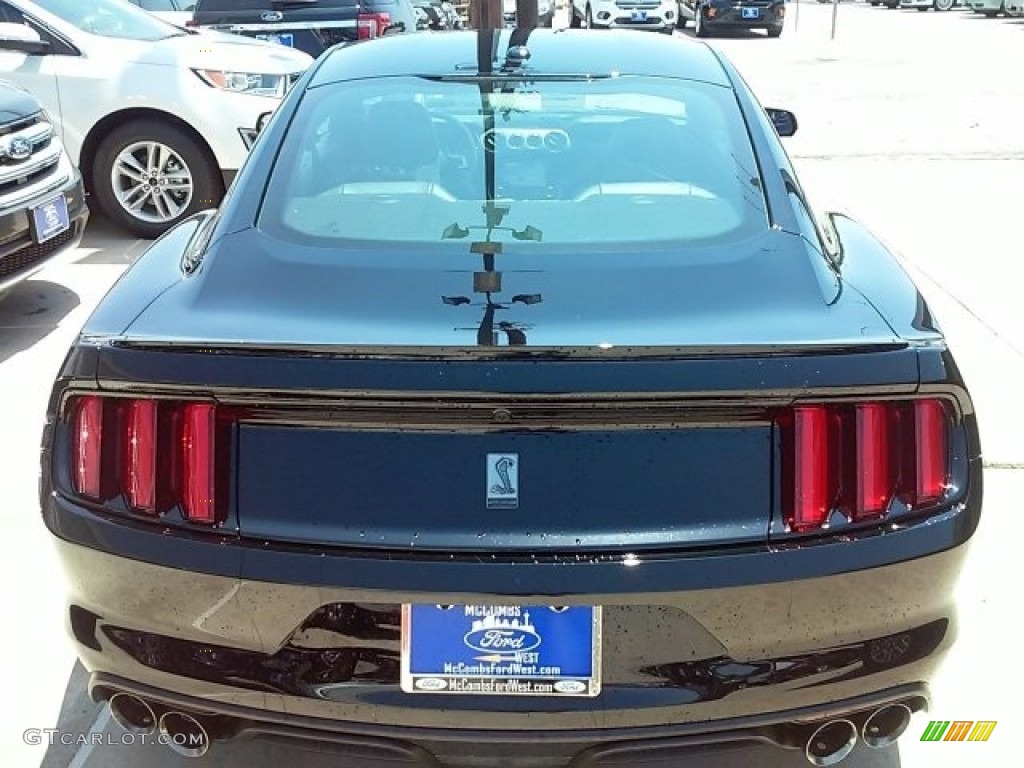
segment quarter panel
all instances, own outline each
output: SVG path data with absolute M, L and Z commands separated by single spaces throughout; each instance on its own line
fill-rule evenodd
M 924 297 L 895 256 L 863 226 L 847 216 L 833 213 L 828 216 L 840 243 L 839 268 L 843 279 L 869 301 L 901 338 L 916 341 L 942 341 L 942 333 Z

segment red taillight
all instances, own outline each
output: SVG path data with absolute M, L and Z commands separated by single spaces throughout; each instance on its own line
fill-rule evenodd
M 794 530 L 805 530 L 822 526 L 827 520 L 832 500 L 830 496 L 829 468 L 828 412 L 824 406 L 801 406 L 794 409 L 794 461 L 795 475 L 793 479 L 793 504 L 790 525 Z
M 102 464 L 102 441 L 103 399 L 97 396 L 83 396 L 78 399 L 74 411 L 72 446 L 72 462 L 74 488 L 79 494 L 92 499 L 99 499 L 101 492 Z
M 211 524 L 223 522 L 226 516 L 224 485 L 228 445 L 226 440 L 217 438 L 220 425 L 214 404 L 137 398 L 106 398 L 89 395 L 76 398 L 70 408 L 72 483 L 76 493 L 91 500 L 106 503 L 111 510 L 122 509 L 156 515 L 178 510 L 183 518 L 192 522 Z
M 216 477 L 215 444 L 216 430 L 214 406 L 207 404 L 191 404 L 184 407 L 182 417 L 181 454 L 182 483 L 182 505 L 185 517 L 196 522 L 211 523 L 216 519 L 215 499 L 216 495 Z
M 391 25 L 390 13 L 382 12 L 376 13 L 360 13 L 357 18 L 358 39 L 362 40 L 375 38 L 384 34 L 385 30 Z
M 851 515 L 857 520 L 880 516 L 886 512 L 894 490 L 891 466 L 888 427 L 889 414 L 886 405 L 879 403 L 858 404 L 855 411 L 856 501 Z
M 855 522 L 881 518 L 888 514 L 895 500 L 913 510 L 935 504 L 945 496 L 950 484 L 949 434 L 950 423 L 945 404 L 937 398 L 909 401 L 798 405 L 783 420 L 783 500 L 786 524 L 790 531 L 805 532 L 827 527 L 833 513 L 840 512 Z
M 189 19 L 185 21 L 184 26 L 188 28 L 195 28 L 199 26 L 195 19 Z
M 918 505 L 925 505 L 938 500 L 944 495 L 948 485 L 948 445 L 947 422 L 944 407 L 940 401 L 931 399 L 914 402 L 915 443 L 917 447 L 916 458 L 916 501 Z
M 124 430 L 121 475 L 124 490 L 129 506 L 135 509 L 151 513 L 156 511 L 157 453 L 157 402 L 153 400 L 140 400 L 129 400 L 125 406 Z

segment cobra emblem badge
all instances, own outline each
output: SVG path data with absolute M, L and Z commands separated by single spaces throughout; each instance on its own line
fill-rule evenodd
M 519 502 L 519 458 L 517 453 L 495 453 L 487 455 L 487 463 L 486 480 L 487 488 L 486 505 L 488 509 L 517 509 Z

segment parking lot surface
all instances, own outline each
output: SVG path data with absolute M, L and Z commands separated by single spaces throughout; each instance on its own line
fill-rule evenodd
M 767 40 L 762 32 L 739 32 L 709 41 L 732 58 L 764 104 L 796 111 L 801 129 L 787 144 L 813 202 L 820 208 L 845 211 L 867 224 L 902 257 L 925 291 L 950 341 L 977 405 L 987 467 L 985 514 L 960 586 L 961 638 L 935 683 L 933 712 L 915 717 L 899 751 L 858 749 L 843 766 L 1018 766 L 1020 758 L 1011 744 L 1022 719 L 1016 693 L 1024 684 L 1021 666 L 1001 654 L 1014 648 L 1020 561 L 1012 550 L 1014 520 L 1024 488 L 1024 417 L 1018 394 L 1024 381 L 1024 319 L 1017 280 L 1024 178 L 1024 127 L 1018 106 L 1024 102 L 1019 52 L 1024 44 L 1024 19 L 988 19 L 958 9 L 947 13 L 890 10 L 857 2 L 838 6 L 836 39 L 830 39 L 833 7 L 816 3 L 791 3 L 786 29 L 781 39 Z M 37 513 L 38 440 L 50 383 L 76 331 L 103 293 L 148 243 L 126 237 L 96 216 L 73 264 L 44 271 L 0 297 L 0 473 L 7 496 L 0 527 L 4 548 L 0 568 L 7 600 L 0 649 L 8 662 L 0 731 L 0 765 L 85 768 L 158 767 L 194 764 L 157 745 L 124 744 L 106 709 L 90 703 L 84 693 L 85 677 L 63 632 L 63 581 Z M 215 744 L 207 760 L 218 766 L 345 765 L 322 746 L 240 742 Z M 923 743 L 918 740 L 929 719 L 998 721 L 991 739 L 983 743 Z M 767 767 L 808 765 L 800 754 L 752 753 L 744 764 Z

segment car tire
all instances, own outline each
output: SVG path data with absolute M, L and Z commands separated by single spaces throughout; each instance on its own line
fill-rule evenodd
M 576 13 L 574 7 L 570 1 L 569 8 L 569 28 L 579 29 L 581 26 L 581 21 L 580 17 Z
M 156 238 L 182 220 L 201 210 L 216 207 L 224 195 L 223 180 L 215 159 L 204 145 L 182 128 L 153 120 L 137 120 L 122 125 L 110 132 L 101 142 L 96 151 L 91 173 L 91 190 L 100 208 L 112 221 L 138 237 Z M 152 187 L 144 186 L 135 174 L 142 175 L 146 170 L 157 174 L 158 183 Z M 140 212 L 133 212 L 131 203 L 141 197 Z M 192 185 L 187 190 L 175 181 L 187 181 Z
M 926 12 L 930 9 L 929 8 L 925 6 L 915 6 L 916 10 L 920 12 Z
M 778 25 L 766 28 L 767 36 L 770 38 L 777 38 L 781 36 L 783 29 L 783 25 Z
M 956 5 L 956 0 L 933 0 L 933 7 L 938 12 L 943 12 L 951 10 Z
M 694 35 L 699 38 L 705 38 L 710 37 L 710 31 L 703 19 L 702 10 L 702 6 L 699 4 L 695 6 L 694 19 Z
M 881 4 L 881 0 L 870 0 L 870 4 L 872 7 L 876 7 L 880 5 Z

